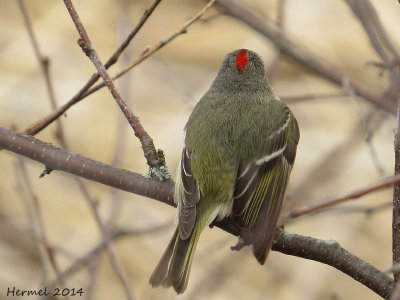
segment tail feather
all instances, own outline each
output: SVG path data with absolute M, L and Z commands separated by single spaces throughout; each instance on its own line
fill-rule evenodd
M 179 235 L 179 229 L 177 228 L 160 261 L 156 267 L 149 281 L 152 286 L 154 287 L 158 286 L 167 287 L 173 286 L 176 292 L 180 294 L 184 292 L 187 286 L 189 275 L 194 253 L 201 230 L 195 227 L 191 235 L 186 239 L 181 239 Z

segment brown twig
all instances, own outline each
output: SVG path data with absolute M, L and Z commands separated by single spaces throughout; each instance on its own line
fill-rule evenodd
M 216 4 L 222 9 L 224 13 L 233 17 L 241 21 L 260 33 L 270 40 L 281 52 L 281 54 L 302 66 L 308 70 L 341 87 L 344 74 L 335 66 L 329 63 L 322 58 L 303 46 L 287 37 L 277 26 L 266 17 L 259 14 L 255 11 L 251 9 L 243 2 L 235 0 L 217 0 Z M 350 81 L 352 86 L 358 95 L 375 105 L 377 107 L 391 114 L 395 114 L 396 109 L 392 102 L 383 101 L 382 97 L 369 91 L 352 81 Z
M 394 185 L 393 192 L 393 205 L 392 228 L 392 241 L 393 261 L 393 265 L 400 263 L 400 184 L 398 183 Z M 394 150 L 395 156 L 394 173 L 398 176 L 400 176 L 400 98 L 399 100 L 397 116 L 397 122 L 395 130 L 394 141 Z M 395 272 L 394 277 L 396 282 L 400 282 L 400 272 Z
M 353 199 L 357 199 L 365 195 L 375 191 L 395 185 L 400 182 L 400 174 L 393 176 L 389 177 L 377 183 L 356 190 L 341 196 L 330 199 L 309 207 L 299 209 L 292 211 L 288 214 L 288 218 L 296 218 L 308 214 L 317 212 L 322 210 L 339 204 Z
M 149 178 L 145 178 L 138 174 L 106 165 L 81 156 L 69 153 L 52 145 L 44 143 L 30 136 L 22 135 L 0 127 L 0 147 L 36 160 L 55 170 L 60 170 L 115 187 L 164 202 L 169 205 L 174 206 L 173 197 L 173 180 L 162 182 Z M 289 255 L 293 255 L 322 262 L 331 266 L 343 272 L 366 286 L 385 298 L 389 297 L 394 287 L 394 283 L 392 279 L 371 265 L 350 253 L 333 241 L 323 241 L 309 237 L 297 235 L 278 230 L 276 235 L 274 244 L 272 249 Z M 214 225 L 232 234 L 238 235 L 238 230 L 230 221 L 222 220 Z
M 153 140 L 148 134 L 141 124 L 138 118 L 134 114 L 120 94 L 111 77 L 107 72 L 99 57 L 73 5 L 71 0 L 64 0 L 64 3 L 71 17 L 80 36 L 78 43 L 79 45 L 92 62 L 103 79 L 110 92 L 127 119 L 135 134 L 141 142 L 142 148 L 150 170 L 161 170 L 161 167 L 166 168 L 164 155 L 162 151 L 156 151 Z M 153 174 L 159 174 L 158 178 L 161 180 L 167 179 L 170 175 L 166 171 L 165 176 L 160 172 L 153 172 Z
M 199 20 L 206 11 L 214 4 L 216 0 L 210 0 L 207 4 L 203 9 L 192 18 L 188 21 L 185 24 L 181 29 L 171 35 L 171 36 L 164 40 L 159 42 L 158 44 L 145 51 L 142 56 L 141 56 L 129 65 L 123 69 L 111 78 L 114 80 L 118 79 L 133 68 L 138 65 L 150 56 L 163 47 L 172 41 L 179 36 L 186 33 L 188 28 L 194 23 Z M 88 91 L 87 96 L 95 92 L 106 85 L 103 83 L 99 83 Z
M 77 94 L 66 103 L 62 106 L 57 109 L 44 118 L 38 121 L 33 124 L 23 132 L 30 135 L 35 135 L 61 116 L 72 106 L 87 96 L 86 92 L 91 88 L 100 77 L 99 73 L 94 73 L 85 85 L 79 90 Z M 107 61 L 104 66 L 107 69 L 117 62 L 118 59 L 151 15 L 155 9 L 162 0 L 155 0 L 151 6 L 145 11 L 138 23 L 132 31 L 121 45 Z

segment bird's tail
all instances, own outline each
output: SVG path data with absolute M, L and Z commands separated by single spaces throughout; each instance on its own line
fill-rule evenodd
M 179 235 L 179 229 L 177 228 L 160 261 L 156 267 L 149 281 L 153 287 L 157 286 L 168 287 L 173 286 L 176 292 L 180 294 L 184 292 L 187 286 L 191 266 L 193 257 L 201 231 L 201 228 L 195 226 L 191 235 L 186 239 L 181 239 Z

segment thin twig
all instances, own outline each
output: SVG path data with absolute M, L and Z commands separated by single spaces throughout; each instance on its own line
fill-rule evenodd
M 142 56 L 141 56 L 129 65 L 123 69 L 111 78 L 114 80 L 118 79 L 133 68 L 138 65 L 150 56 L 163 47 L 174 40 L 174 39 L 183 34 L 187 33 L 188 28 L 194 23 L 199 20 L 206 11 L 214 4 L 216 0 L 210 0 L 207 4 L 201 11 L 188 21 L 185 24 L 181 29 L 171 35 L 171 36 L 164 40 L 159 42 L 158 44 L 145 51 Z M 87 94 L 88 95 L 95 92 L 106 85 L 103 83 L 99 83 L 88 91 Z
M 71 17 L 80 36 L 78 43 L 79 45 L 92 62 L 103 79 L 111 94 L 125 116 L 133 130 L 135 135 L 140 140 L 145 157 L 150 170 L 161 170 L 162 166 L 166 170 L 164 152 L 156 150 L 152 139 L 141 124 L 137 116 L 135 115 L 122 97 L 115 85 L 111 77 L 106 70 L 100 59 L 100 58 L 91 41 L 73 5 L 71 0 L 64 0 L 64 3 Z M 155 172 L 152 174 L 157 174 L 159 179 L 163 180 L 169 177 L 167 170 L 164 175 L 161 171 L 159 172 Z
M 23 131 L 25 133 L 31 135 L 35 135 L 61 116 L 72 106 L 87 96 L 86 92 L 90 89 L 100 77 L 99 73 L 94 73 L 85 85 L 79 90 L 77 94 L 66 103 L 65 104 L 42 119 L 37 121 L 28 128 Z M 120 46 L 108 60 L 105 64 L 105 68 L 107 69 L 117 62 L 118 59 L 151 15 L 155 9 L 162 0 L 155 0 L 151 6 L 146 10 L 135 27 Z
M 30 136 L 25 136 L 0 127 L 0 147 L 28 157 L 47 165 L 51 168 L 65 171 L 109 185 L 130 191 L 137 194 L 161 201 L 174 207 L 173 196 L 173 187 L 174 183 L 170 180 L 164 182 L 144 177 L 134 173 L 116 168 L 76 155 L 42 142 Z M 394 287 L 394 283 L 392 279 L 371 265 L 350 253 L 335 242 L 318 240 L 313 238 L 293 234 L 278 230 L 276 235 L 274 244 L 272 249 L 289 255 L 293 255 L 322 262 L 331 266 L 345 273 L 385 298 L 389 297 Z M 226 219 L 214 224 L 227 232 L 236 235 L 240 234 L 238 228 L 230 221 Z
M 312 206 L 292 211 L 288 214 L 288 218 L 296 218 L 307 214 L 314 213 L 323 209 L 334 206 L 352 199 L 357 199 L 365 195 L 378 190 L 389 187 L 396 184 L 400 182 L 400 174 L 393 176 L 389 177 L 379 182 L 351 192 L 341 196 L 328 200 L 322 202 Z

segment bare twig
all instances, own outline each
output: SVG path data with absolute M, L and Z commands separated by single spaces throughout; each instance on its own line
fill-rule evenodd
M 174 206 L 173 197 L 173 184 L 172 180 L 161 182 L 157 180 L 144 178 L 138 174 L 105 165 L 81 156 L 72 154 L 48 144 L 42 142 L 29 136 L 25 136 L 0 127 L 0 146 L 15 153 L 21 154 L 46 165 L 53 169 L 62 170 L 86 178 L 164 202 L 169 205 Z M 350 253 L 332 241 L 323 241 L 309 237 L 300 236 L 278 230 L 276 235 L 274 244 L 272 249 L 289 255 L 293 255 L 322 262 L 332 266 L 357 280 L 385 298 L 389 297 L 394 287 L 394 282 L 386 275 L 369 264 Z M 237 236 L 239 231 L 230 220 L 226 219 L 214 224 L 222 229 Z
M 90 89 L 90 88 L 100 77 L 99 73 L 94 73 L 88 81 L 80 90 L 75 96 L 62 106 L 44 118 L 38 121 L 22 132 L 33 136 L 45 128 L 55 120 L 65 113 L 69 108 L 87 96 L 86 92 Z M 145 11 L 138 23 L 132 31 L 121 45 L 107 61 L 105 64 L 105 68 L 107 69 L 116 63 L 121 54 L 127 47 L 148 19 L 158 5 L 162 0 L 155 0 L 151 6 Z
M 166 45 L 171 42 L 180 35 L 185 34 L 190 26 L 201 18 L 204 13 L 213 5 L 216 0 L 210 0 L 207 4 L 201 11 L 188 21 L 185 24 L 181 29 L 174 33 L 166 39 L 160 42 L 156 45 L 145 51 L 142 56 L 137 59 L 132 63 L 128 66 L 123 69 L 114 76 L 112 77 L 113 81 L 119 78 L 136 66 L 142 62 L 147 58 Z M 105 86 L 103 82 L 94 87 L 89 90 L 87 94 L 89 95 Z
M 259 14 L 242 2 L 235 0 L 218 0 L 216 2 L 225 13 L 243 22 L 263 35 L 271 41 L 281 52 L 286 57 L 294 61 L 304 67 L 308 70 L 328 80 L 341 87 L 344 74 L 335 66 L 329 63 L 322 58 L 303 46 L 287 37 L 277 26 L 266 17 Z M 383 101 L 382 97 L 369 91 L 352 81 L 350 81 L 352 86 L 358 95 L 375 105 L 377 107 L 391 114 L 395 113 L 395 107 L 392 102 Z
M 393 205 L 392 228 L 392 241 L 393 261 L 393 265 L 400 263 L 400 184 L 398 183 L 394 185 L 393 194 Z M 400 97 L 399 99 L 398 109 L 397 116 L 397 122 L 395 130 L 394 141 L 395 163 L 394 169 L 394 173 L 398 176 L 400 175 Z M 396 282 L 400 282 L 400 272 L 395 272 L 394 277 Z
M 372 192 L 398 184 L 400 181 L 400 174 L 394 176 L 386 178 L 380 182 L 365 187 L 335 198 L 328 200 L 322 202 L 312 206 L 300 209 L 294 210 L 288 214 L 288 218 L 294 218 L 308 214 L 317 212 L 324 209 L 328 208 L 353 199 L 357 199 L 363 196 Z
M 154 171 L 153 174 L 157 175 L 160 180 L 168 179 L 169 175 L 166 169 L 164 153 L 160 150 L 156 151 L 153 141 L 141 124 L 138 118 L 134 114 L 120 94 L 109 74 L 107 72 L 98 55 L 73 5 L 71 0 L 64 0 L 64 3 L 71 17 L 80 36 L 78 43 L 79 45 L 92 62 L 103 79 L 114 99 L 124 114 L 135 134 L 141 142 L 144 154 L 150 169 Z M 164 167 L 165 173 L 160 169 Z

